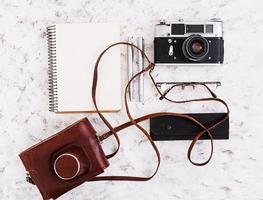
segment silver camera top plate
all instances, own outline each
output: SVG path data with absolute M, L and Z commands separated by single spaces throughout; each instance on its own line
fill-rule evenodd
M 191 35 L 195 34 L 199 34 L 203 36 L 204 37 L 223 37 L 223 23 L 221 20 L 217 19 L 211 19 L 213 20 L 200 22 L 201 21 L 184 21 L 180 20 L 178 21 L 168 22 L 168 23 L 164 21 L 161 22 L 155 26 L 155 31 L 154 36 L 157 37 L 188 37 Z M 180 33 L 174 33 L 177 27 L 176 26 L 178 25 L 182 25 L 181 28 L 184 27 L 184 31 Z

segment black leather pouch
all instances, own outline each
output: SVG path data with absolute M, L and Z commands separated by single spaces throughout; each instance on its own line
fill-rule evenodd
M 150 119 L 150 130 L 151 138 L 154 140 L 192 140 L 198 132 L 202 131 L 202 128 L 192 121 L 188 120 L 184 118 L 173 116 L 161 116 L 163 117 L 158 117 Z M 198 113 L 194 114 L 187 114 L 200 122 L 207 127 L 210 127 L 219 121 L 223 119 L 226 115 L 226 113 Z M 229 139 L 229 118 L 223 122 L 210 131 L 213 135 L 213 139 Z M 208 134 L 203 134 L 200 139 L 209 139 Z

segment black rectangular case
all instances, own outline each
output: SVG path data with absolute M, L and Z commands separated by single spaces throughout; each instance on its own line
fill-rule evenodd
M 163 116 L 161 117 L 157 117 L 150 120 L 150 130 L 151 138 L 154 140 L 192 140 L 197 133 L 203 130 L 202 128 L 193 122 L 187 119 L 173 116 Z M 221 120 L 226 116 L 226 113 L 197 113 L 195 114 L 187 114 L 193 117 L 204 125 L 204 126 L 209 127 Z M 214 139 L 229 139 L 229 118 L 222 123 L 213 129 L 211 131 Z M 200 139 L 209 139 L 208 134 L 204 134 Z

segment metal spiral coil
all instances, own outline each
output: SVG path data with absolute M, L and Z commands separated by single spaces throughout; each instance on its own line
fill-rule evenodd
M 57 112 L 58 110 L 58 99 L 57 76 L 57 68 L 56 49 L 56 26 L 55 25 L 47 27 L 47 31 L 48 49 L 48 66 L 49 64 L 48 71 L 48 75 L 49 89 L 48 87 L 49 93 L 49 111 L 53 112 Z

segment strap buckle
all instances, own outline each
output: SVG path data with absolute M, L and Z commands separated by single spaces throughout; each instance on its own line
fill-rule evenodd
M 34 185 L 35 185 L 35 184 L 28 171 L 26 173 L 26 181 L 31 184 Z
M 97 138 L 100 144 L 104 143 L 102 142 L 104 141 L 100 138 L 101 137 L 96 135 Z

